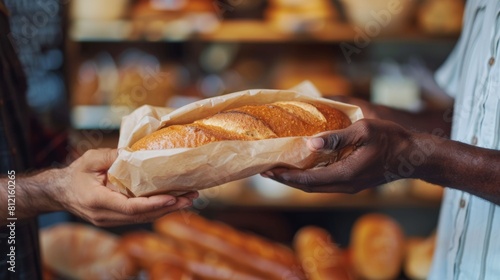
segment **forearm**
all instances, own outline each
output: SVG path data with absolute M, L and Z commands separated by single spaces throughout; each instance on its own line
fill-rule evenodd
M 60 169 L 52 169 L 29 176 L 11 173 L 0 178 L 0 225 L 7 224 L 7 218 L 12 218 L 23 219 L 33 217 L 42 213 L 62 210 L 62 206 L 54 198 L 57 192 L 57 189 L 61 187 L 61 181 L 63 177 Z
M 415 113 L 391 108 L 375 104 L 373 109 L 375 114 L 374 117 L 395 122 L 408 129 L 416 131 L 436 134 L 438 133 L 449 138 L 451 127 L 452 114 L 453 110 L 451 108 L 446 110 L 438 111 L 426 111 Z
M 409 164 L 414 166 L 415 172 L 411 177 L 425 180 L 432 183 L 465 191 L 500 205 L 500 151 L 488 149 L 480 148 L 455 141 L 442 139 L 422 134 L 416 134 L 412 141 L 413 145 L 409 154 L 405 155 Z M 418 159 L 423 155 L 422 160 Z

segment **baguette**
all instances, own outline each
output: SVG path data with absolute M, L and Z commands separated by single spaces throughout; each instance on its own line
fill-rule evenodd
M 165 236 L 176 239 L 180 242 L 192 244 L 207 251 L 213 252 L 225 258 L 230 259 L 243 268 L 250 271 L 255 271 L 260 274 L 265 275 L 265 279 L 289 279 L 298 280 L 306 278 L 292 250 L 282 245 L 272 242 L 251 234 L 241 232 L 229 226 L 222 223 L 207 220 L 193 213 L 178 212 L 166 216 L 158 220 L 154 224 L 155 231 Z
M 347 268 L 344 258 L 344 252 L 332 242 L 330 234 L 325 230 L 321 228 L 312 226 L 308 226 L 299 230 L 294 237 L 294 249 L 309 280 L 326 280 L 330 279 L 341 280 L 349 280 L 354 279 Z
M 154 150 L 176 148 L 193 148 L 216 141 L 233 140 L 261 140 L 281 137 L 304 136 L 310 136 L 324 131 L 342 129 L 352 124 L 349 117 L 344 113 L 327 105 L 316 103 L 309 103 L 297 101 L 287 101 L 261 105 L 249 105 L 223 111 L 209 117 L 201 119 L 189 124 L 168 126 L 142 138 L 131 146 L 132 151 L 145 150 Z

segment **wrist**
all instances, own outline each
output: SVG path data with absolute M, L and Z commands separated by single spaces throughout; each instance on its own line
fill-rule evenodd
M 416 133 L 415 131 L 410 139 L 410 145 L 405 155 L 407 168 L 411 170 L 411 174 L 407 177 L 409 178 L 427 180 L 428 175 L 435 172 L 428 172 L 431 170 L 437 171 L 441 165 L 434 163 L 438 157 L 439 150 L 443 148 L 439 146 L 445 141 L 445 139 L 425 133 Z
M 50 212 L 60 211 L 64 210 L 63 204 L 61 202 L 65 195 L 64 192 L 65 169 L 50 169 L 36 175 L 34 179 L 38 182 L 40 182 L 37 187 L 37 191 L 32 192 L 38 197 L 32 198 L 39 202 L 38 207 L 41 213 Z
M 401 130 L 395 133 L 391 132 L 392 134 L 397 136 L 392 143 L 389 155 L 388 164 L 388 169 L 394 180 L 395 179 L 415 178 L 417 172 L 417 168 L 423 163 L 425 156 L 422 155 L 422 151 L 418 148 L 422 139 L 425 135 L 407 130 L 401 127 Z

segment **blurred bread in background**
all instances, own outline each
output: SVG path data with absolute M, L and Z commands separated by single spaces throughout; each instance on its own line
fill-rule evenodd
M 405 247 L 404 238 L 404 234 L 399 224 L 388 216 L 376 213 L 371 213 L 361 216 L 355 223 L 352 229 L 350 245 L 352 252 L 352 260 L 353 268 L 359 278 L 371 280 L 396 279 L 400 273 L 404 257 L 404 251 Z
M 353 87 L 351 81 L 345 76 L 337 71 L 334 60 L 327 60 L 317 54 L 309 54 L 307 56 L 292 54 L 288 54 L 276 63 L 273 76 L 272 87 L 278 89 L 286 89 L 291 88 L 296 85 L 305 80 L 310 80 L 323 95 L 351 95 L 353 91 Z
M 342 5 L 349 22 L 360 30 L 366 33 L 377 33 L 375 34 L 370 34 L 371 37 L 380 35 L 381 34 L 390 34 L 400 32 L 408 28 L 414 18 L 417 1 L 404 1 L 382 0 L 372 0 L 368 1 L 362 0 L 341 0 Z
M 291 33 L 302 33 L 319 31 L 328 23 L 337 19 L 339 15 L 337 11 L 329 0 L 314 0 L 308 1 L 286 0 L 270 0 L 269 5 L 265 12 L 265 17 L 271 26 L 280 31 Z
M 133 277 L 138 273 L 136 265 L 124 250 L 119 245 L 119 237 L 100 229 L 86 225 L 74 223 L 65 223 L 46 228 L 40 231 L 41 256 L 44 266 L 55 274 L 67 277 L 71 279 L 87 279 L 91 280 L 122 279 Z
M 418 280 L 422 280 L 427 279 L 431 266 L 435 248 L 436 238 L 436 234 L 432 233 L 431 235 L 425 238 L 417 237 L 408 238 L 407 242 L 405 262 L 404 263 L 404 269 L 405 275 L 411 279 Z
M 165 37 L 182 39 L 198 33 L 207 33 L 215 31 L 220 23 L 213 5 L 214 1 L 200 0 L 169 1 L 149 0 L 142 0 L 135 4 L 131 10 L 131 16 L 133 24 L 132 38 L 138 38 L 145 37 L 151 40 L 160 40 Z
M 459 34 L 462 28 L 462 22 L 465 6 L 464 2 L 461 0 L 426 0 L 418 10 L 417 21 L 420 28 L 424 33 L 435 35 L 452 35 Z

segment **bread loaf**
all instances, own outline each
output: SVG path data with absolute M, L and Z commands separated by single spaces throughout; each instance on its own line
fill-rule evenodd
M 166 237 L 172 238 L 180 242 L 185 243 L 192 244 L 199 248 L 212 252 L 224 258 L 230 259 L 236 264 L 247 271 L 254 271 L 259 274 L 264 275 L 264 279 L 289 279 L 300 280 L 306 278 L 292 250 L 282 245 L 264 239 L 255 235 L 244 233 L 222 223 L 207 220 L 193 213 L 187 212 L 178 212 L 166 216 L 158 220 L 154 224 L 155 231 Z
M 67 223 L 69 224 L 62 224 L 41 230 L 40 234 L 41 252 L 42 260 L 45 266 L 58 275 L 73 279 L 105 280 L 114 279 L 125 279 L 135 277 L 138 272 L 135 263 L 123 249 L 119 245 L 119 240 L 117 236 L 102 230 L 87 225 Z
M 321 228 L 312 226 L 308 226 L 301 229 L 297 232 L 294 238 L 294 248 L 303 269 L 309 280 L 326 280 L 330 279 L 341 280 L 347 280 L 354 279 L 347 267 L 344 257 L 343 251 L 333 243 L 331 237 L 327 231 Z
M 263 105 L 249 105 L 223 111 L 212 116 L 198 120 L 190 124 L 169 126 L 161 129 L 141 139 L 132 145 L 131 149 L 135 151 L 140 150 L 153 150 L 175 148 L 192 148 L 216 141 L 231 140 L 258 140 L 282 137 L 301 136 L 310 136 L 323 131 L 342 129 L 350 125 L 351 121 L 347 115 L 340 111 L 327 105 L 316 103 L 309 103 L 297 101 L 289 101 L 285 102 L 279 102 Z
M 373 213 L 374 214 L 367 214 L 358 219 L 354 225 L 351 234 L 352 261 L 355 272 L 363 279 L 373 280 L 396 279 L 401 270 L 404 256 L 404 236 L 401 228 L 395 221 L 386 215 Z

